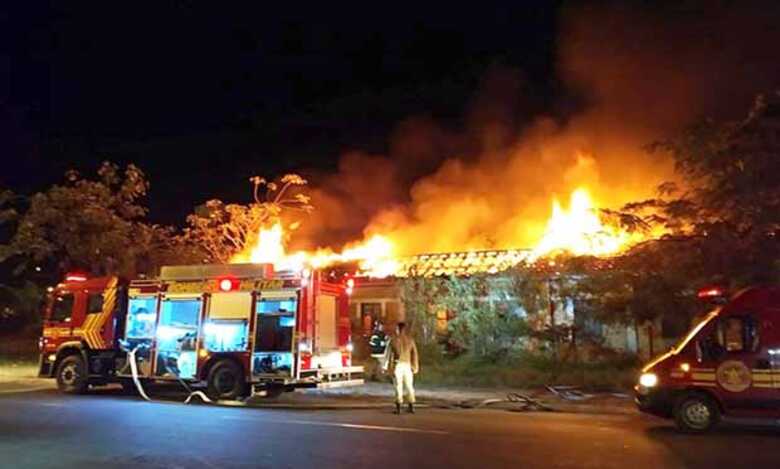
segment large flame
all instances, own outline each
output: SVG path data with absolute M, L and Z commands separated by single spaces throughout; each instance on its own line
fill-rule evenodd
M 603 224 L 589 193 L 585 188 L 578 188 L 571 194 L 568 210 L 564 209 L 556 198 L 552 202 L 552 214 L 548 222 L 543 236 L 532 250 L 532 258 L 537 258 L 558 252 L 565 252 L 575 255 L 607 256 L 615 254 L 625 249 L 636 238 L 618 227 Z
M 256 243 L 232 258 L 230 263 L 269 263 L 274 264 L 276 270 L 287 270 L 300 271 L 307 267 L 320 268 L 338 263 L 351 262 L 357 262 L 363 274 L 375 277 L 386 277 L 394 274 L 398 271 L 399 265 L 394 251 L 393 244 L 388 238 L 380 235 L 375 235 L 364 242 L 347 245 L 339 254 L 329 249 L 322 249 L 312 252 L 300 251 L 288 254 L 285 249 L 284 230 L 281 224 L 277 222 L 269 228 L 262 228 L 258 234 Z
M 321 268 L 343 262 L 357 262 L 362 275 L 381 278 L 394 275 L 404 275 L 409 262 L 403 262 L 396 251 L 396 244 L 387 236 L 376 234 L 366 240 L 349 244 L 339 252 L 328 249 L 287 253 L 285 247 L 285 231 L 280 222 L 269 227 L 261 229 L 254 244 L 232 258 L 231 263 L 272 263 L 277 270 L 291 270 L 300 271 L 308 267 Z M 517 251 L 513 251 L 517 261 L 534 261 L 553 254 L 565 252 L 575 255 L 612 256 L 619 253 L 642 239 L 641 235 L 629 233 L 617 227 L 603 222 L 587 189 L 579 188 L 571 193 L 568 208 L 564 208 L 556 198 L 552 202 L 552 212 L 542 236 L 526 255 L 518 257 Z M 495 266 L 487 264 L 502 256 L 489 254 L 471 256 L 464 259 L 470 262 L 469 272 L 484 271 L 490 273 Z M 475 262 L 485 262 L 484 269 L 471 265 Z

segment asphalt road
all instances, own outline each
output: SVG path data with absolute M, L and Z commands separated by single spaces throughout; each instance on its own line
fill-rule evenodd
M 52 391 L 0 394 L 0 468 L 50 467 L 173 468 L 205 468 L 347 467 L 351 468 L 464 467 L 490 468 L 495 467 L 648 468 L 671 467 L 780 467 L 780 430 L 773 428 L 724 428 L 705 436 L 680 435 L 668 422 L 641 415 L 592 415 L 553 413 L 517 413 L 508 411 L 420 409 L 416 415 L 395 416 L 389 408 L 374 410 L 304 411 L 186 405 L 171 402 L 149 403 L 111 391 L 82 396 L 65 396 Z

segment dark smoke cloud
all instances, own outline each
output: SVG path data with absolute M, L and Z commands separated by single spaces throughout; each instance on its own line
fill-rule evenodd
M 332 244 L 378 232 L 392 235 L 404 254 L 469 248 L 522 247 L 533 244 L 543 231 L 553 196 L 565 200 L 574 187 L 586 185 L 600 205 L 612 207 L 653 194 L 657 184 L 673 175 L 670 160 L 647 154 L 641 149 L 647 144 L 677 131 L 699 117 L 732 118 L 744 112 L 755 94 L 776 88 L 780 82 L 780 62 L 776 48 L 780 41 L 780 8 L 771 2 L 688 2 L 672 4 L 649 2 L 631 5 L 598 3 L 562 10 L 557 55 L 558 76 L 570 94 L 579 95 L 585 104 L 575 112 L 561 115 L 534 113 L 532 93 L 519 72 L 499 67 L 489 70 L 467 114 L 465 130 L 458 132 L 447 131 L 429 119 L 415 118 L 402 122 L 392 137 L 389 155 L 345 154 L 336 174 L 321 176 L 313 197 L 319 211 L 304 226 L 300 238 L 312 245 Z

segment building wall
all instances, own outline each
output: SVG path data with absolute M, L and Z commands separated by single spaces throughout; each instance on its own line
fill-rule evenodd
M 349 302 L 350 318 L 353 325 L 353 333 L 370 334 L 375 321 L 380 321 L 384 326 L 386 331 L 392 330 L 397 322 L 405 320 L 404 310 L 400 295 L 400 287 L 392 280 L 373 280 L 360 283 L 355 287 Z M 616 352 L 635 354 L 646 360 L 667 350 L 676 340 L 662 338 L 660 320 L 655 324 L 644 324 L 639 326 L 612 324 L 599 324 L 598 328 L 603 346 Z M 573 325 L 575 321 L 575 311 L 570 301 L 555 301 L 555 323 L 559 326 Z M 437 328 L 441 333 L 446 331 L 448 321 L 453 315 L 445 311 L 436 312 Z M 550 324 L 549 309 L 532 316 L 538 321 L 531 326 L 542 329 Z
M 403 307 L 400 297 L 400 289 L 393 281 L 380 281 L 356 286 L 350 298 L 350 317 L 354 326 L 359 330 L 354 332 L 362 330 L 364 334 L 370 333 L 375 321 L 379 321 L 384 325 L 386 330 L 390 330 L 396 323 L 405 319 Z

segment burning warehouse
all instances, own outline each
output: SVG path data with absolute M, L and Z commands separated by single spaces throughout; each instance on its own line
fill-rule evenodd
M 556 272 L 549 259 L 564 252 L 577 256 L 608 258 L 647 238 L 648 234 L 625 231 L 620 226 L 603 220 L 585 187 L 572 192 L 568 208 L 553 199 L 550 216 L 538 241 L 529 249 L 472 249 L 459 251 L 409 255 L 403 252 L 409 248 L 398 233 L 374 234 L 362 241 L 349 244 L 339 252 L 328 249 L 287 253 L 285 243 L 289 237 L 281 220 L 261 230 L 243 251 L 234 256 L 231 262 L 271 263 L 293 271 L 312 269 L 323 271 L 330 281 L 344 284 L 349 294 L 349 313 L 353 336 L 368 338 L 378 324 L 389 327 L 402 320 L 414 322 L 420 318 L 410 314 L 409 308 L 427 310 L 425 321 L 430 334 L 443 339 L 449 333 L 451 320 L 458 317 L 459 309 L 470 305 L 442 304 L 442 293 L 454 287 L 434 287 L 445 282 L 482 282 L 474 291 L 463 294 L 475 302 L 521 318 L 537 331 L 551 330 L 562 337 L 570 336 L 573 344 L 575 331 L 586 331 L 602 346 L 624 352 L 637 352 L 644 341 L 635 327 L 605 325 L 585 318 L 562 286 L 579 280 Z M 545 274 L 540 277 L 544 293 L 534 306 L 529 303 L 529 294 L 517 290 L 514 285 L 517 279 L 530 272 Z M 410 293 L 408 285 L 416 283 L 417 293 Z M 424 298 L 410 298 L 420 294 L 418 290 L 425 290 Z
M 449 323 L 458 316 L 458 311 L 452 309 L 449 302 L 436 297 L 443 294 L 440 286 L 475 278 L 479 287 L 470 291 L 475 297 L 462 299 L 463 302 L 480 303 L 523 319 L 536 332 L 557 330 L 562 342 L 574 341 L 574 334 L 581 335 L 583 341 L 614 352 L 648 354 L 659 340 L 660 325 L 644 324 L 639 326 L 599 322 L 578 309 L 577 301 L 566 293 L 582 278 L 557 272 L 553 261 L 531 262 L 531 250 L 485 250 L 417 255 L 398 260 L 401 268 L 395 276 L 379 278 L 362 275 L 343 269 L 332 269 L 331 275 L 345 279 L 352 287 L 349 299 L 349 312 L 353 326 L 353 338 L 370 337 L 379 323 L 386 330 L 391 330 L 396 322 L 410 320 L 407 308 L 419 308 L 419 302 L 424 302 L 430 316 L 429 321 L 440 339 L 447 337 Z M 519 287 L 518 282 L 525 282 L 530 274 L 540 282 L 541 290 L 533 291 Z M 528 347 L 540 346 L 538 341 L 524 341 Z M 602 262 L 596 268 L 604 268 L 610 263 Z M 535 301 L 523 295 L 538 295 Z M 538 309 L 529 310 L 534 303 Z

